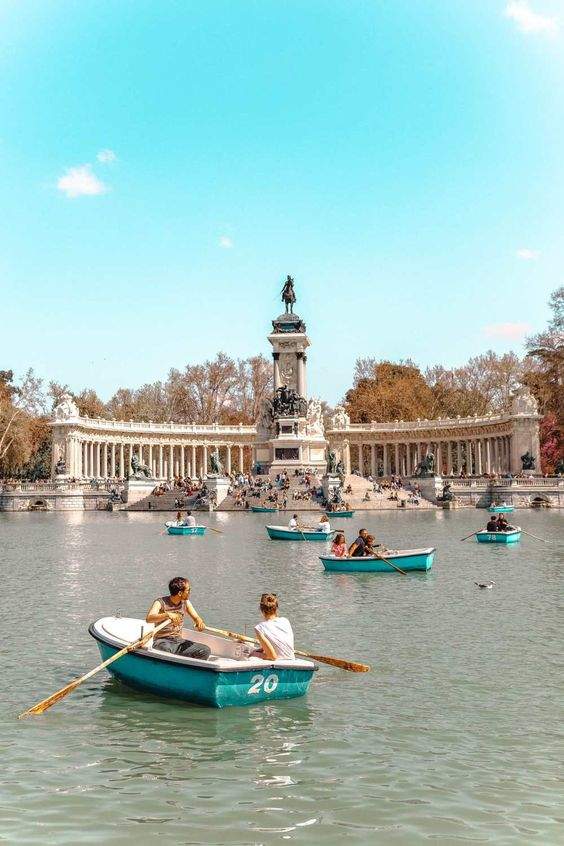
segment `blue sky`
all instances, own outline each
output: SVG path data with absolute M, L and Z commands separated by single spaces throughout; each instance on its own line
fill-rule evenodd
M 277 296 L 287 272 L 296 278 L 298 312 L 306 321 L 313 346 L 309 358 L 309 391 L 335 403 L 349 386 L 356 357 L 412 358 L 419 364 L 457 365 L 488 348 L 520 351 L 524 334 L 545 327 L 549 292 L 562 284 L 564 213 L 564 3 L 558 0 L 199 0 L 111 0 L 5 0 L 0 6 L 0 283 L 3 305 L 1 366 L 21 372 L 31 365 L 41 376 L 69 383 L 74 390 L 92 386 L 106 399 L 119 386 L 134 386 L 166 376 L 168 369 L 213 356 L 220 349 L 238 358 L 270 350 L 264 336 L 281 307 Z

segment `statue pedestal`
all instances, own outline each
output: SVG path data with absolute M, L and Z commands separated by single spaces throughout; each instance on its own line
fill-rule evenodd
M 150 495 L 157 484 L 157 479 L 143 478 L 145 479 L 129 479 L 125 482 L 122 494 L 122 499 L 128 506 L 132 506 Z
M 219 506 L 227 496 L 231 483 L 229 479 L 212 474 L 208 474 L 205 481 L 205 484 L 210 494 L 215 493 L 215 507 Z
M 341 477 L 336 474 L 325 474 L 322 479 L 322 484 L 323 492 L 327 502 L 331 502 L 333 496 L 336 490 L 340 490 L 342 487 Z
M 443 485 L 443 478 L 439 475 L 433 475 L 435 476 L 423 477 L 418 477 L 412 481 L 417 483 L 421 492 L 421 495 L 427 500 L 436 504 L 437 502 L 437 496 L 442 495 Z

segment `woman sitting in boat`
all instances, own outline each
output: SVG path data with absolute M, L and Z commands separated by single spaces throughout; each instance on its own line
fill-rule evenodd
M 293 514 L 292 518 L 290 520 L 288 525 L 289 529 L 293 530 L 297 530 L 298 526 L 298 516 L 297 514 Z
M 502 532 L 506 532 L 513 531 L 515 527 L 509 524 L 507 520 L 503 514 L 499 514 L 497 521 L 497 531 Z
M 155 600 L 148 612 L 146 619 L 148 623 L 158 624 L 169 620 L 170 624 L 155 634 L 153 641 L 154 648 L 163 651 L 187 657 L 196 658 L 204 660 L 208 658 L 211 650 L 208 646 L 181 637 L 185 614 L 189 614 L 197 631 L 205 630 L 205 624 L 203 620 L 198 614 L 189 600 L 191 587 L 188 579 L 183 577 L 175 577 L 169 583 L 169 595 Z
M 334 539 L 332 544 L 331 551 L 332 556 L 340 558 L 344 558 L 348 557 L 348 552 L 344 533 L 337 533 Z
M 294 637 L 291 625 L 287 618 L 278 616 L 278 602 L 277 595 L 272 593 L 263 593 L 260 600 L 260 608 L 264 621 L 255 626 L 255 632 L 261 648 L 251 653 L 252 657 L 258 657 L 265 660 L 288 659 L 293 660 L 295 656 L 294 651 Z
M 329 518 L 325 514 L 320 519 L 317 529 L 317 531 L 329 534 L 331 531 Z

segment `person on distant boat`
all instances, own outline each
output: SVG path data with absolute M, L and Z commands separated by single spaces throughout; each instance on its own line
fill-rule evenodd
M 188 510 L 185 517 L 183 521 L 183 525 L 189 527 L 195 527 L 196 525 L 196 521 L 194 517 L 192 515 L 192 511 Z
M 294 514 L 290 520 L 288 525 L 290 530 L 297 530 L 298 524 L 298 518 L 297 514 Z
M 359 534 L 355 541 L 350 545 L 349 550 L 349 557 L 363 557 L 365 554 L 366 540 L 368 536 L 368 533 L 366 529 L 363 528 L 359 530 Z
M 486 527 L 486 531 L 490 532 L 494 532 L 498 531 L 498 523 L 496 517 L 492 514 L 490 517 Z
M 265 660 L 288 659 L 293 660 L 295 656 L 294 649 L 294 637 L 291 625 L 287 618 L 278 616 L 278 599 L 275 593 L 263 593 L 260 600 L 260 609 L 264 620 L 255 626 L 255 632 L 261 648 L 251 653 L 251 657 L 258 657 Z
M 317 531 L 329 534 L 331 531 L 330 523 L 329 519 L 327 515 L 323 515 L 320 519 L 317 529 Z
M 191 588 L 189 580 L 183 577 L 175 577 L 169 583 L 169 595 L 156 599 L 147 613 L 146 622 L 157 625 L 169 619 L 170 624 L 155 634 L 153 641 L 154 648 L 162 651 L 187 657 L 196 658 L 204 660 L 208 658 L 211 650 L 206 644 L 197 643 L 182 637 L 182 631 L 185 615 L 189 614 L 197 631 L 203 631 L 206 625 L 189 600 Z
M 337 533 L 334 539 L 332 544 L 331 551 L 332 556 L 340 558 L 345 558 L 348 556 L 348 552 L 344 533 Z
M 182 523 L 182 518 L 181 513 L 182 512 L 178 511 L 176 517 L 176 523 L 177 525 L 181 525 Z

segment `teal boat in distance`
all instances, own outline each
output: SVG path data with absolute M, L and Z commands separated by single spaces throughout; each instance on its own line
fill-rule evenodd
M 251 506 L 251 511 L 255 513 L 274 513 L 278 511 L 277 507 L 255 506 Z
M 489 506 L 488 511 L 491 513 L 512 513 L 514 510 L 514 505 L 508 505 L 504 504 L 494 505 L 493 504 Z
M 334 531 L 329 532 L 325 532 L 306 529 L 291 529 L 285 526 L 266 525 L 266 529 L 270 539 L 276 540 L 297 541 L 329 541 L 335 533 Z
M 328 517 L 347 518 L 352 518 L 356 512 L 353 510 L 344 510 L 342 511 L 327 511 L 325 512 Z
M 173 535 L 204 535 L 207 527 L 202 525 L 188 526 L 174 522 L 168 522 L 165 524 L 168 534 Z
M 397 573 L 396 569 L 377 556 L 343 558 L 332 556 L 319 556 L 326 571 L 344 573 L 360 573 L 364 572 L 377 573 Z M 422 548 L 420 549 L 396 550 L 389 550 L 383 553 L 383 557 L 392 562 L 398 567 L 406 572 L 413 571 L 427 571 L 431 569 L 434 560 L 435 548 Z
M 150 640 L 144 647 L 124 655 L 109 666 L 108 671 L 127 686 L 164 697 L 216 708 L 252 705 L 261 702 L 298 697 L 307 693 L 316 665 L 311 661 L 300 659 L 268 661 L 248 656 L 253 647 L 204 632 L 182 630 L 183 637 L 208 645 L 212 651 L 210 657 L 206 660 L 178 656 L 155 649 Z M 128 644 L 137 640 L 153 626 L 140 619 L 113 617 L 105 617 L 90 625 L 89 632 L 97 642 L 101 656 L 105 660 Z
M 476 538 L 479 543 L 492 543 L 511 544 L 520 541 L 521 535 L 521 527 L 515 527 L 514 529 L 504 532 L 489 532 L 485 529 L 476 533 Z

